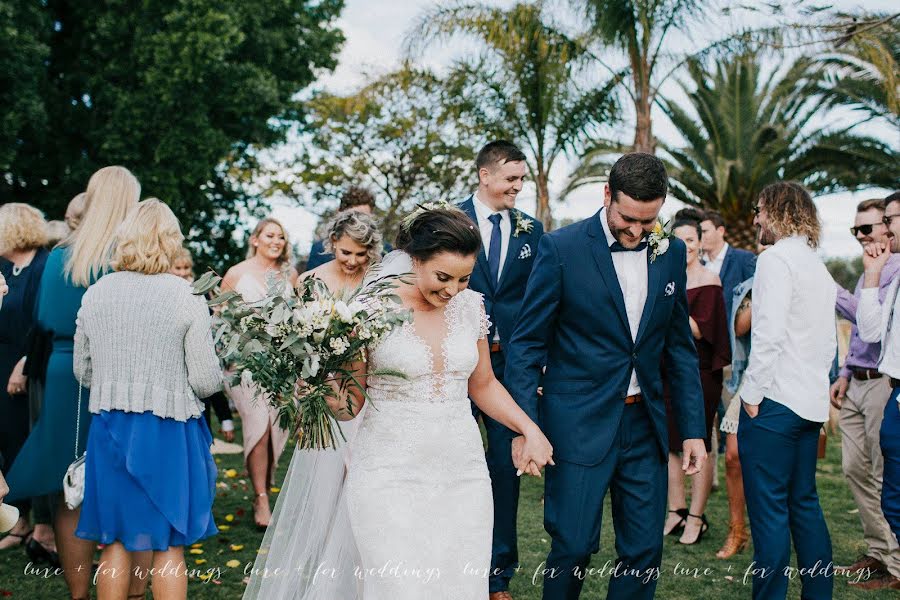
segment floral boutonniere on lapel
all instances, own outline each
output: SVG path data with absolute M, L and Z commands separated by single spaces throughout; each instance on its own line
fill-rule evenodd
M 532 219 L 528 218 L 522 213 L 517 210 L 513 210 L 512 213 L 514 224 L 513 237 L 518 237 L 520 233 L 531 233 L 533 229 L 534 223 Z
M 669 238 L 672 234 L 666 230 L 665 224 L 662 221 L 658 221 L 648 237 L 648 244 L 651 250 L 650 261 L 651 263 L 655 261 L 657 257 L 665 253 L 669 247 Z

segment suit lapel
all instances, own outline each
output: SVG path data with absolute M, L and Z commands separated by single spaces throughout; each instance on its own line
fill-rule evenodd
M 732 267 L 732 253 L 725 250 L 726 253 L 723 260 L 722 266 L 720 270 L 720 280 L 724 281 L 728 276 L 728 272 Z
M 496 290 L 497 286 L 497 282 L 493 281 L 490 275 L 490 271 L 485 252 L 483 245 L 479 252 L 476 263 L 476 269 L 480 269 L 485 280 L 491 286 L 491 290 Z M 480 229 L 476 212 L 474 206 L 474 194 L 460 205 L 462 209 L 473 221 L 480 237 Z
M 648 246 L 647 250 L 648 272 L 648 279 L 647 296 L 641 318 L 641 321 L 635 341 L 636 345 L 640 340 L 647 327 L 655 305 L 656 300 L 658 296 L 658 291 L 662 270 L 663 255 L 657 257 L 655 261 L 649 261 L 653 251 Z
M 615 269 L 604 230 L 600 221 L 601 213 L 597 212 L 592 218 L 588 226 L 588 234 L 592 237 L 591 250 L 595 261 L 612 298 L 615 307 L 629 339 L 631 339 L 631 332 L 628 321 L 622 290 Z
M 519 237 L 513 236 L 516 228 L 516 209 L 509 210 L 510 225 L 511 225 L 506 257 L 501 271 L 499 283 L 497 287 L 498 292 L 503 288 L 504 284 L 507 280 L 511 280 L 510 274 L 517 263 L 517 258 L 526 241 L 527 235 L 520 233 Z

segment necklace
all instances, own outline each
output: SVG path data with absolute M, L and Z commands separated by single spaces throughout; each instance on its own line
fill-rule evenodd
M 28 265 L 16 266 L 18 265 L 13 265 L 12 272 L 13 277 L 17 277 Z

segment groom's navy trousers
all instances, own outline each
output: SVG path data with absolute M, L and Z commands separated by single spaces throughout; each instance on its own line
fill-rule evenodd
M 659 578 L 663 547 L 661 533 L 664 525 L 667 484 L 667 466 L 654 439 L 654 429 L 645 405 L 637 403 L 625 406 L 613 445 L 604 459 L 598 465 L 586 466 L 560 460 L 546 469 L 545 508 L 545 528 L 554 540 L 546 565 L 543 595 L 544 599 L 577 600 L 586 579 L 604 579 L 609 581 L 608 598 L 624 600 L 652 598 Z M 598 552 L 605 491 L 610 493 L 618 563 L 588 565 L 592 554 Z
M 822 424 L 804 419 L 782 404 L 767 398 L 760 403 L 758 415 L 752 419 L 742 408 L 738 431 L 738 443 L 747 508 L 750 518 L 754 549 L 753 600 L 777 600 L 786 598 L 789 578 L 799 578 L 802 583 L 802 599 L 807 600 L 831 599 L 833 583 L 831 544 L 828 530 L 818 498 L 815 480 L 818 440 Z M 792 537 L 797 556 L 797 570 L 790 569 Z

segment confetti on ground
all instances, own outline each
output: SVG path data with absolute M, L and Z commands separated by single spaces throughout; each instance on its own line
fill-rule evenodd
M 225 519 L 227 522 L 231 522 L 234 520 L 234 516 L 231 514 L 227 514 L 226 516 L 225 514 Z
M 202 543 L 196 543 L 191 545 L 191 548 L 202 548 Z
M 271 487 L 270 490 L 271 493 L 279 493 L 281 490 L 281 488 L 277 487 Z
M 230 546 L 230 548 L 231 550 L 236 552 L 241 550 L 245 547 L 243 545 L 239 544 L 234 544 Z
M 228 525 L 218 525 L 217 528 L 221 531 L 226 531 L 230 530 L 230 526 Z
M 193 555 L 199 555 L 204 553 L 205 552 L 201 549 L 197 548 L 194 548 L 190 549 L 189 553 Z
M 206 563 L 208 561 L 205 559 L 196 559 L 195 562 L 196 565 L 201 565 Z
M 229 478 L 236 478 L 238 474 L 236 470 L 234 469 L 228 469 L 224 471 L 225 476 Z
M 237 568 L 241 565 L 240 561 L 236 560 L 237 559 L 233 559 L 226 562 L 226 566 L 230 568 Z

